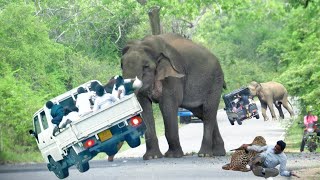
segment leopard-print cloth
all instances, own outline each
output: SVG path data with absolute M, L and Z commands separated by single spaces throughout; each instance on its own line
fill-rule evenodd
M 227 170 L 241 171 L 246 172 L 251 170 L 246 167 L 246 166 L 252 157 L 256 156 L 258 153 L 259 152 L 252 151 L 240 150 L 236 150 L 235 153 L 232 154 L 231 158 L 231 162 L 223 166 L 222 169 Z M 261 136 L 256 136 L 251 144 L 252 145 L 266 146 L 266 142 L 265 139 Z

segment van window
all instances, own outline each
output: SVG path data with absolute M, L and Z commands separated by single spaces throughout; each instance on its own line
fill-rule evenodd
M 44 111 L 43 110 L 40 114 L 41 120 L 42 125 L 44 130 L 48 128 L 48 122 Z
M 75 109 L 75 104 L 73 99 L 71 95 L 69 98 L 68 96 L 68 98 L 64 100 L 59 102 L 59 104 L 63 106 L 64 108 L 67 107 L 71 108 L 72 110 Z
M 41 133 L 41 129 L 38 117 L 39 116 L 35 116 L 34 119 L 34 126 L 36 135 L 39 135 L 37 134 Z

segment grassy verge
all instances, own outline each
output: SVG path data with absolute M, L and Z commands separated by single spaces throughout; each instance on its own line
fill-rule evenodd
M 0 152 L 0 164 L 13 163 L 33 162 L 44 162 L 42 157 L 40 151 L 33 152 L 19 153 L 13 152 L 9 152 L 5 151 L 7 152 Z

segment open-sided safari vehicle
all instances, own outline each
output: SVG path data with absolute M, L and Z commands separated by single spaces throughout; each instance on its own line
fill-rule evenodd
M 232 126 L 236 120 L 238 124 L 241 125 L 243 120 L 249 119 L 253 117 L 256 117 L 256 119 L 259 119 L 259 115 L 257 105 L 253 102 L 255 101 L 250 101 L 250 92 L 248 88 L 245 87 L 238 89 L 231 92 L 222 96 L 225 104 L 225 109 L 229 120 Z M 246 96 L 247 100 L 243 100 Z

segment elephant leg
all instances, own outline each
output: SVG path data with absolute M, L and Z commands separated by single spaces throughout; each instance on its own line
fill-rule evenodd
M 224 156 L 226 153 L 223 140 L 220 133 L 217 121 L 217 113 L 219 102 L 220 96 L 222 89 L 222 85 L 220 89 L 220 86 L 216 84 L 215 85 L 212 92 L 207 98 L 204 104 L 203 105 L 203 126 L 204 130 L 203 134 L 203 138 L 200 150 L 198 154 L 199 157 L 212 156 L 212 155 L 217 156 Z
M 294 112 L 293 111 L 289 105 L 288 100 L 284 100 L 282 103 L 284 108 L 289 112 L 291 117 L 295 116 L 294 115 Z
M 281 103 L 280 102 L 276 102 L 274 103 L 276 108 L 278 109 L 279 113 L 281 119 L 284 119 L 284 114 L 281 107 Z
M 143 96 L 138 94 L 137 97 L 142 107 L 143 111 L 142 113 L 143 119 L 146 125 L 147 129 L 145 133 L 146 147 L 146 152 L 143 157 L 144 160 L 156 159 L 157 158 L 162 158 L 163 156 L 159 148 L 158 139 L 156 135 L 155 124 L 153 115 L 152 104 L 151 100 Z
M 175 78 L 167 78 L 167 80 L 163 82 L 164 84 L 163 93 L 161 98 L 159 102 L 160 109 L 163 117 L 165 129 L 165 136 L 168 142 L 169 150 L 165 153 L 165 157 L 174 158 L 179 158 L 183 156 L 184 154 L 181 147 L 179 138 L 178 127 L 178 120 L 177 116 L 178 110 L 178 104 L 182 102 L 182 93 L 176 93 L 178 92 L 182 92 L 182 86 L 177 85 L 179 84 Z M 173 89 L 170 85 L 172 84 L 176 85 Z
M 262 103 L 261 101 L 261 106 L 262 116 L 264 117 L 264 121 L 268 121 L 269 119 L 267 115 L 266 116 L 267 104 L 266 103 Z
M 271 102 L 267 102 L 268 107 L 271 113 L 272 119 L 273 120 L 277 120 L 273 106 L 273 103 Z

